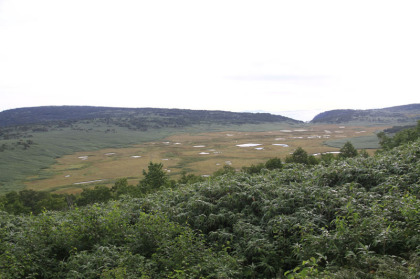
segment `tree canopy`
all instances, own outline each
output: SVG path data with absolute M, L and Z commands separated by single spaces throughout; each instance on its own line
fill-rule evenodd
M 350 141 L 347 141 L 344 145 L 340 150 L 339 157 L 342 158 L 350 158 L 355 157 L 358 155 L 358 151 L 357 150 Z

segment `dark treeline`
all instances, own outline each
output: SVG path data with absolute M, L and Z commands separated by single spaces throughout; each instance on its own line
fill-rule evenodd
M 122 108 L 75 106 L 53 106 L 51 107 L 40 107 L 13 109 L 0 112 L 0 140 L 24 139 L 33 137 L 34 133 L 45 132 L 59 130 L 66 128 L 79 131 L 84 131 L 88 132 L 95 128 L 101 127 L 104 133 L 116 132 L 116 127 L 124 128 L 137 131 L 146 131 L 150 129 L 175 128 L 179 128 L 190 127 L 194 125 L 234 125 L 255 124 L 279 122 L 286 122 L 290 124 L 303 123 L 287 117 L 265 113 L 239 113 L 224 111 L 193 110 L 179 109 L 137 108 Z
M 420 104 L 411 104 L 409 105 L 398 106 L 380 109 L 355 110 L 351 109 L 342 109 L 326 111 L 319 114 L 314 117 L 311 123 L 336 123 L 334 124 L 356 121 L 360 122 L 367 121 L 371 123 L 376 123 L 374 122 L 383 123 L 393 123 L 400 122 L 398 123 L 411 122 L 418 118 L 418 114 L 420 110 Z
M 18 148 L 25 150 L 29 149 L 34 143 L 34 141 L 32 140 L 24 140 L 20 139 L 19 141 L 11 143 L 4 143 L 0 145 L 0 152 L 2 152 L 6 150 L 14 150 Z
M 0 127 L 20 126 L 30 124 L 55 123 L 63 123 L 84 120 L 89 120 L 100 119 L 108 123 L 113 123 L 119 125 L 125 125 L 129 124 L 133 128 L 137 126 L 143 127 L 145 125 L 152 127 L 158 125 L 163 127 L 170 126 L 182 126 L 198 124 L 248 124 L 252 123 L 256 124 L 264 122 L 278 122 L 287 121 L 291 123 L 300 123 L 301 121 L 294 120 L 283 116 L 266 113 L 239 113 L 224 111 L 192 110 L 182 109 L 139 108 L 123 108 L 101 107 L 77 106 L 52 106 L 48 107 L 41 107 L 23 108 L 8 110 L 0 112 Z M 156 123 L 147 123 L 151 120 Z
M 420 119 L 417 123 L 417 126 L 407 128 L 400 130 L 397 128 L 389 129 L 382 132 L 378 133 L 378 137 L 380 141 L 380 144 L 383 150 L 389 150 L 395 147 L 399 146 L 408 142 L 414 141 L 420 137 Z

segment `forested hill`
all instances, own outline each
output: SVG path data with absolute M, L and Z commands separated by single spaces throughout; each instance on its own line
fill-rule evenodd
M 278 122 L 299 123 L 300 121 L 278 115 L 274 115 L 267 113 L 239 113 L 224 111 L 192 110 L 180 109 L 142 108 L 124 108 L 81 106 L 45 106 L 41 107 L 34 107 L 13 109 L 0 112 L 0 127 L 4 127 L 31 124 L 65 123 L 93 119 L 106 121 L 108 123 L 123 125 L 130 128 L 141 129 L 164 127 L 180 127 L 198 124 L 257 124 L 267 122 Z
M 350 109 L 332 110 L 323 112 L 314 117 L 311 123 L 332 123 L 336 124 L 352 122 L 360 122 L 383 123 L 411 123 L 416 121 L 420 119 L 420 104 L 410 104 L 408 105 L 391 107 L 387 108 L 379 109 L 357 110 Z

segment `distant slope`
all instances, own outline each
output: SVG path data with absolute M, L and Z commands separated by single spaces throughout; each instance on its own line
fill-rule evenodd
M 402 123 L 410 123 L 420 119 L 420 104 L 410 104 L 408 105 L 398 106 L 380 109 L 356 110 L 348 109 L 334 110 L 323 112 L 314 117 L 311 123 L 331 123 L 336 124 L 354 122 L 365 122 L 383 124 L 391 123 L 389 124 Z
M 123 108 L 80 106 L 46 106 L 42 107 L 34 107 L 13 109 L 0 112 L 0 127 L 6 127 L 31 124 L 44 124 L 62 122 L 71 122 L 83 120 L 100 119 L 110 123 L 121 125 L 128 128 L 144 130 L 151 127 L 155 128 L 164 127 L 180 127 L 198 124 L 255 124 L 273 122 L 301 123 L 302 122 L 287 117 L 265 113 L 239 113 L 223 111 L 192 110 L 180 109 L 137 108 Z

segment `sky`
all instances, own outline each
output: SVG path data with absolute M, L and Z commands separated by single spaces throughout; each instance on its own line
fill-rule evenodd
M 52 105 L 83 105 L 125 107 L 145 107 L 264 112 L 279 114 L 307 121 L 320 112 L 333 109 L 363 109 L 380 108 L 420 102 L 420 5 L 419 1 L 321 0 L 316 1 L 216 0 L 207 1 L 195 0 L 111 1 L 103 0 L 0 0 L 0 111 L 13 108 Z

